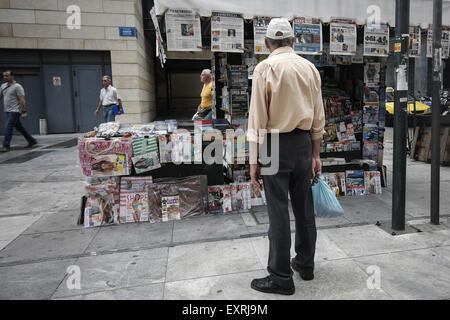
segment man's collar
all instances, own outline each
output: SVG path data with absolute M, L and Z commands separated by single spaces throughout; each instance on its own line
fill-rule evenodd
M 290 46 L 284 46 L 279 48 L 278 48 L 273 51 L 269 56 L 269 57 L 284 53 L 295 53 L 292 47 Z

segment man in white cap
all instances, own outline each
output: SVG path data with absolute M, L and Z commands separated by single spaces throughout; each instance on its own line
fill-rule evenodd
M 293 49 L 294 37 L 292 28 L 288 20 L 281 18 L 273 18 L 268 26 L 264 43 L 271 53 L 269 57 L 257 65 L 253 73 L 252 90 L 248 127 L 248 138 L 250 142 L 250 171 L 253 187 L 261 187 L 259 179 L 262 172 L 269 218 L 269 228 L 268 235 L 270 243 L 268 265 L 269 276 L 261 279 L 255 279 L 250 283 L 253 289 L 264 292 L 290 295 L 295 292 L 292 268 L 299 273 L 303 280 L 313 280 L 315 245 L 317 236 L 310 179 L 321 171 L 320 150 L 320 142 L 323 135 L 325 120 L 322 98 L 320 74 L 313 64 L 296 54 Z M 263 129 L 268 131 L 264 141 L 272 159 L 278 156 L 279 164 L 277 172 L 271 175 L 261 171 L 258 163 L 258 136 Z M 288 205 L 288 193 L 289 191 L 295 220 L 295 248 L 296 256 L 290 261 L 291 238 Z M 271 131 L 279 130 L 279 150 L 271 150 Z M 263 164 L 263 170 L 269 165 Z

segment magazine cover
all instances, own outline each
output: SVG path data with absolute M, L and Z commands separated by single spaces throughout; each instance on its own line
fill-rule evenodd
M 350 150 L 353 151 L 357 151 L 361 150 L 361 142 L 359 141 L 351 141 L 350 144 Z
M 224 212 L 224 213 L 233 211 L 232 205 L 231 190 L 231 186 L 227 185 L 223 185 L 222 188 L 223 195 L 222 212 Z
M 127 166 L 125 154 L 110 154 L 108 155 L 101 155 L 92 157 L 91 167 L 93 176 L 114 176 L 125 175 Z
M 84 212 L 84 227 L 95 227 L 104 225 L 113 224 L 118 222 L 119 206 L 115 204 L 114 198 L 114 194 L 110 194 L 101 198 L 93 196 L 88 196 Z
M 268 204 L 267 203 L 264 187 L 264 184 L 262 179 L 259 180 L 259 181 L 262 187 L 261 190 L 261 194 L 263 202 L 264 205 Z
M 223 198 L 222 186 L 218 185 L 214 186 L 208 186 L 208 211 L 214 213 L 222 212 Z
M 165 222 L 173 220 L 179 220 L 181 219 L 180 208 L 179 196 L 165 196 L 161 197 L 161 203 L 162 221 Z
M 378 126 L 375 124 L 365 124 L 363 130 L 363 141 L 366 142 L 378 142 Z
M 378 162 L 378 141 L 376 142 L 365 142 L 363 146 L 363 159 L 367 159 L 372 160 L 376 162 Z
M 238 184 L 236 183 L 231 183 L 230 186 L 231 190 L 231 194 L 232 210 L 234 211 L 238 211 L 239 209 L 239 205 L 237 197 L 238 188 Z
M 264 202 L 262 197 L 261 190 L 257 187 L 255 187 L 252 183 L 251 185 L 251 206 L 257 206 L 264 205 Z
M 381 179 L 380 172 L 378 171 L 366 171 L 364 172 L 365 176 L 365 182 L 366 194 L 380 194 L 382 193 L 381 184 Z
M 337 138 L 337 132 L 335 123 L 331 120 L 328 120 L 325 127 L 325 131 L 324 138 L 325 136 L 325 141 L 330 142 L 335 141 Z
M 150 171 L 161 167 L 158 156 L 157 152 L 150 152 L 145 154 L 136 156 L 132 158 L 132 161 L 135 168 L 136 173 L 139 174 L 141 173 Z
M 152 176 L 147 177 L 124 177 L 121 179 L 120 190 L 120 223 L 137 222 L 149 221 L 149 215 L 148 198 L 147 185 L 152 185 Z
M 160 162 L 161 163 L 169 163 L 172 161 L 171 157 L 172 149 L 172 144 L 170 140 L 170 136 L 163 135 L 159 135 L 158 138 L 159 142 Z
M 378 86 L 367 86 L 367 84 L 364 88 L 364 92 L 363 103 L 379 103 L 380 101 L 380 87 Z
M 355 195 L 365 195 L 364 175 L 364 171 L 362 170 L 347 170 L 346 173 L 346 194 L 354 196 Z
M 233 210 L 238 211 L 248 211 L 251 207 L 251 190 L 250 183 L 234 183 L 236 184 L 232 184 L 232 202 L 234 205 Z
M 325 180 L 333 191 L 335 192 L 336 196 L 345 196 L 346 194 L 346 181 L 345 172 L 340 172 L 336 173 L 323 173 Z
M 352 121 L 355 133 L 360 133 L 362 132 L 363 124 L 362 114 L 359 112 L 354 112 L 356 113 L 352 113 Z
M 120 218 L 121 223 L 140 222 L 149 221 L 148 195 L 147 191 L 138 192 L 136 191 L 132 191 L 128 192 L 121 193 L 121 197 Z

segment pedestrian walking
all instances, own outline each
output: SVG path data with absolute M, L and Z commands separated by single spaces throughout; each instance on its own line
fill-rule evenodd
M 118 106 L 119 109 L 118 114 L 122 114 L 123 112 L 122 102 L 119 94 L 117 89 L 111 85 L 111 78 L 108 76 L 104 76 L 102 80 L 103 87 L 100 93 L 100 100 L 98 105 L 94 113 L 97 116 L 101 107 L 103 110 L 103 122 L 114 122 L 115 120 L 114 106 Z
M 251 103 L 249 112 L 248 137 L 250 144 L 250 173 L 253 187 L 262 188 L 258 180 L 262 176 L 266 196 L 269 221 L 268 237 L 270 244 L 267 270 L 270 276 L 260 279 L 255 279 L 250 283 L 253 289 L 268 293 L 276 293 L 289 295 L 295 292 L 292 267 L 305 280 L 312 280 L 314 276 L 314 258 L 317 233 L 316 228 L 310 179 L 321 171 L 320 144 L 325 123 L 324 109 L 322 99 L 320 74 L 313 64 L 296 54 L 293 49 L 294 34 L 288 20 L 276 18 L 271 20 L 266 32 L 265 45 L 271 52 L 268 58 L 257 65 L 253 74 Z M 258 163 L 258 136 L 263 128 L 268 132 L 264 140 L 272 158 L 279 156 L 279 170 L 272 175 L 261 174 L 261 169 Z M 289 192 L 295 219 L 295 257 L 290 261 L 291 238 L 288 205 L 288 192 Z M 279 150 L 271 150 L 271 131 L 279 129 Z
M 31 136 L 22 125 L 20 118 L 26 118 L 27 116 L 25 93 L 24 88 L 14 80 L 14 73 L 10 70 L 3 72 L 3 78 L 6 82 L 1 85 L 0 99 L 3 98 L 4 106 L 4 110 L 7 116 L 6 130 L 3 142 L 3 148 L 0 149 L 0 152 L 6 152 L 10 151 L 10 144 L 12 137 L 14 128 L 24 136 L 28 143 L 28 145 L 24 148 L 30 148 L 37 144 L 36 139 Z
M 201 104 L 198 106 L 197 113 L 194 115 L 192 120 L 208 120 L 212 119 L 212 77 L 210 69 L 204 69 L 200 76 L 200 81 L 204 84 L 200 95 L 201 97 Z

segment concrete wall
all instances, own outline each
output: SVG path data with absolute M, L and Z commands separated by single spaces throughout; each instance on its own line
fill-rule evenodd
M 154 53 L 144 38 L 141 0 L 0 0 L 0 48 L 87 50 L 111 51 L 111 59 L 112 75 L 114 86 L 118 88 L 122 97 L 126 114 L 116 117 L 122 123 L 140 123 L 152 121 L 156 115 L 153 65 Z M 66 11 L 70 5 L 78 5 L 81 10 L 81 30 L 69 30 L 66 23 L 70 15 Z M 119 27 L 136 27 L 138 34 L 137 38 L 119 37 Z

